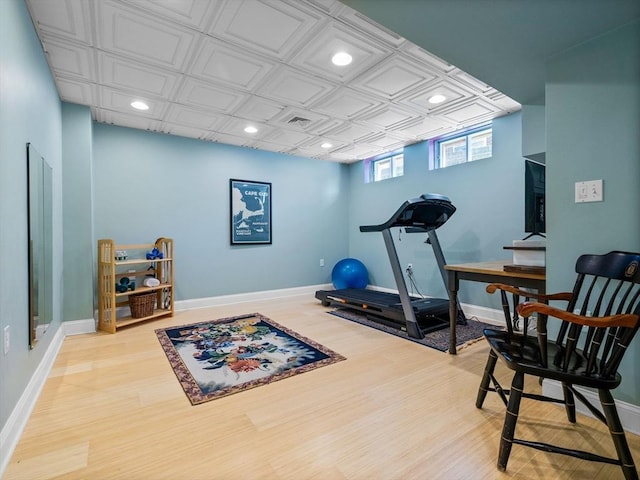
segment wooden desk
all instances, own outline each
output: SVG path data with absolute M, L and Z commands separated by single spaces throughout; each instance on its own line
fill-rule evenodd
M 488 283 L 504 283 L 512 286 L 535 289 L 540 293 L 545 293 L 546 278 L 545 274 L 508 271 L 503 270 L 505 265 L 512 265 L 512 261 L 491 261 L 487 262 L 448 265 L 444 268 L 448 272 L 447 283 L 449 295 L 450 339 L 449 354 L 456 354 L 456 328 L 459 281 L 464 280 Z

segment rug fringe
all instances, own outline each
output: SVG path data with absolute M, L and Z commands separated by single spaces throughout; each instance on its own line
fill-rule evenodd
M 456 350 L 459 351 L 463 349 L 481 341 L 485 338 L 484 337 L 480 337 L 478 338 L 469 340 L 462 344 L 463 345 L 456 346 Z

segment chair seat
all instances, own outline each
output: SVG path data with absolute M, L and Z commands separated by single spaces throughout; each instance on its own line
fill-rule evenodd
M 571 367 L 570 371 L 565 371 L 558 367 L 564 351 L 555 342 L 547 342 L 547 354 L 544 362 L 541 356 L 538 338 L 534 336 L 526 336 L 493 329 L 485 329 L 483 334 L 498 357 L 503 359 L 508 368 L 538 377 L 542 377 L 585 387 L 610 390 L 616 388 L 621 383 L 621 377 L 618 373 L 610 378 L 602 378 L 597 372 L 589 374 L 585 371 L 586 362 L 580 350 L 576 350 L 570 363 Z

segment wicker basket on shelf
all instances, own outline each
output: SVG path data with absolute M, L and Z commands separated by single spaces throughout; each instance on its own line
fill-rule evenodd
M 132 318 L 140 318 L 150 316 L 153 314 L 155 306 L 156 296 L 156 292 L 151 292 L 145 293 L 129 295 L 129 304 Z

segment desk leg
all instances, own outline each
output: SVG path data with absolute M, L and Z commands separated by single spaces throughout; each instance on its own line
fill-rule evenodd
M 459 287 L 459 281 L 457 272 L 453 271 L 448 271 L 449 306 L 450 332 L 450 339 L 449 354 L 456 355 L 456 337 L 457 315 L 457 307 L 458 303 L 457 298 L 457 294 Z

